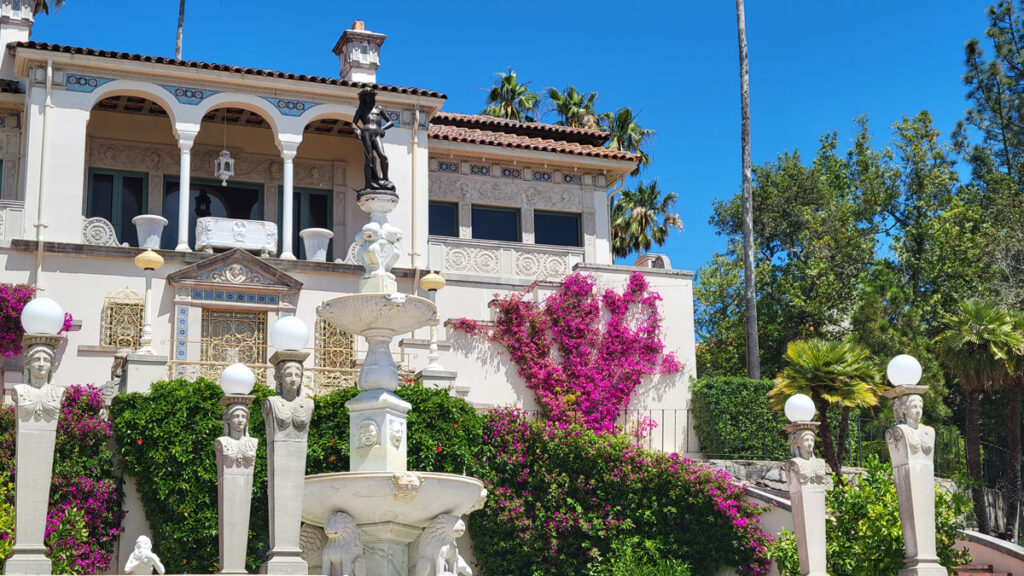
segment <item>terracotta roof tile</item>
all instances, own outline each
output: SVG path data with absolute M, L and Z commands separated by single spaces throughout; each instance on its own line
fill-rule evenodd
M 447 141 L 489 145 L 520 149 L 569 154 L 588 157 L 638 162 L 638 156 L 628 152 L 549 138 L 540 138 L 508 133 L 455 126 L 432 124 L 428 133 L 430 138 Z
M 134 61 L 177 66 L 181 67 L 234 73 L 347 87 L 371 87 L 380 91 L 447 99 L 446 95 L 439 92 L 416 88 L 346 81 L 342 79 L 289 73 L 271 70 L 235 66 L 129 53 L 68 46 L 30 41 L 8 44 L 8 49 L 22 48 Z
M 602 146 L 608 141 L 609 133 L 604 131 L 570 127 L 541 123 L 530 123 L 518 122 L 490 116 L 462 114 L 446 112 L 438 112 L 431 119 L 431 123 L 452 126 L 490 130 L 540 138 L 551 137 L 561 140 L 592 146 Z

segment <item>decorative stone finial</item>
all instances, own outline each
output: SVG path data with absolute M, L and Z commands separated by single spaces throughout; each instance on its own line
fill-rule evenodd
M 351 29 L 344 32 L 339 39 L 333 49 L 334 53 L 339 56 L 341 78 L 346 81 L 376 84 L 376 72 L 380 65 L 380 49 L 388 36 L 366 30 L 364 22 L 357 19 L 353 24 Z

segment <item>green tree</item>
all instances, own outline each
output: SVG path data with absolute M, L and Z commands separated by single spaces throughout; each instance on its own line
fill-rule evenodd
M 569 127 L 595 129 L 598 124 L 598 116 L 595 110 L 594 105 L 599 94 L 592 92 L 586 94 L 578 92 L 575 86 L 570 85 L 562 91 L 552 88 L 548 88 L 547 97 L 555 111 L 560 117 L 556 124 Z
M 972 494 L 979 530 L 986 534 L 991 534 L 982 483 L 980 435 L 979 427 L 981 398 L 984 392 L 991 390 L 1001 383 L 1008 359 L 1019 336 L 1015 336 L 1013 319 L 1005 309 L 989 301 L 969 300 L 960 303 L 957 313 L 944 316 L 943 323 L 945 329 L 935 339 L 939 356 L 943 363 L 957 378 L 964 392 L 965 402 L 965 440 L 967 455 L 968 472 L 973 482 Z
M 59 10 L 64 4 L 64 0 L 36 0 L 34 8 L 34 15 L 37 15 L 41 12 L 49 15 L 51 8 L 55 11 Z
M 614 112 L 608 112 L 600 115 L 599 120 L 601 128 L 609 133 L 609 139 L 606 146 L 614 150 L 621 150 L 637 154 L 639 158 L 639 163 L 637 167 L 630 175 L 638 176 L 642 170 L 650 165 L 651 160 L 647 150 L 655 134 L 654 130 L 641 127 L 637 122 L 637 117 L 629 107 L 623 107 Z
M 536 122 L 534 115 L 538 110 L 541 96 L 529 89 L 529 82 L 519 83 L 516 72 L 509 67 L 505 74 L 499 73 L 497 80 L 488 93 L 487 100 L 487 106 L 480 114 L 502 118 L 519 122 Z
M 736 0 L 737 23 L 740 69 L 741 103 L 742 203 L 742 229 L 744 269 L 746 353 L 747 375 L 749 379 L 759 379 L 761 375 L 758 334 L 757 302 L 754 245 L 755 241 L 754 235 L 753 182 L 751 152 L 750 126 L 749 62 L 746 37 L 744 0 Z
M 850 409 L 877 405 L 881 390 L 880 375 L 866 348 L 851 341 L 829 341 L 817 339 L 790 342 L 783 360 L 785 365 L 776 378 L 776 385 L 769 393 L 773 408 L 781 409 L 788 398 L 796 394 L 805 394 L 811 398 L 818 412 L 824 457 L 835 474 L 839 475 L 845 448 Z M 829 408 L 834 405 L 839 407 L 841 415 L 837 441 L 833 436 L 833 432 L 828 418 Z
M 678 215 L 673 212 L 674 204 L 678 197 L 675 193 L 664 193 L 660 190 L 657 180 L 646 183 L 640 181 L 635 190 L 624 190 L 612 210 L 612 253 L 618 257 L 624 257 L 635 251 L 641 255 L 650 250 L 652 243 L 661 246 L 667 239 L 670 229 L 682 229 L 682 222 Z

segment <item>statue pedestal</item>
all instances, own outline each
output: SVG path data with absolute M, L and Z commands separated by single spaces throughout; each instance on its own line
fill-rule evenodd
M 246 561 L 253 480 L 253 468 L 221 468 L 218 472 L 218 501 L 220 506 L 219 525 L 219 535 L 221 555 L 221 574 L 247 574 Z
M 383 522 L 371 524 L 360 525 L 361 538 L 364 546 L 364 557 L 367 575 L 396 576 L 407 576 L 409 572 L 408 567 L 408 545 L 421 533 L 422 529 L 394 522 Z
M 307 564 L 301 557 L 301 550 L 299 544 L 303 493 L 305 480 L 305 465 L 307 446 L 307 440 L 274 440 L 271 432 L 272 424 L 268 423 L 268 441 L 267 445 L 270 542 L 271 549 L 260 572 L 268 574 L 307 574 L 308 570 Z
M 148 393 L 151 389 L 151 383 L 168 379 L 167 365 L 168 357 L 155 355 L 137 354 L 132 353 L 127 356 L 125 367 L 125 375 L 122 381 L 122 389 L 118 392 L 123 393 L 139 392 Z
M 51 574 L 51 562 L 45 555 L 46 550 L 44 539 L 54 454 L 57 417 L 49 421 L 45 415 L 38 420 L 30 415 L 25 419 L 19 413 L 16 428 L 16 456 L 15 543 L 4 567 L 4 574 Z
M 454 389 L 456 380 L 458 375 L 457 371 L 424 369 L 416 374 L 414 378 L 422 383 L 423 387 L 437 389 Z
M 789 470 L 789 487 L 792 505 L 792 511 L 797 542 L 801 573 L 804 576 L 828 576 L 826 570 L 827 566 L 826 557 L 825 496 L 826 488 L 825 484 L 800 484 L 799 472 Z

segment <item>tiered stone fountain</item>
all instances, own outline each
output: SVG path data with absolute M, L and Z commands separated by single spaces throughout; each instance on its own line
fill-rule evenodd
M 399 254 L 400 230 L 387 222 L 388 214 L 397 206 L 398 196 L 384 188 L 360 192 L 358 204 L 372 218 L 357 237 L 358 257 L 365 269 L 358 294 L 345 295 L 322 303 L 317 313 L 345 332 L 362 335 L 368 341 L 368 352 L 357 382 L 361 393 L 346 404 L 350 412 L 350 472 L 306 476 L 302 518 L 306 524 L 327 528 L 320 574 L 334 575 L 415 576 L 469 573 L 453 542 L 466 528 L 459 517 L 482 507 L 487 494 L 480 480 L 462 475 L 407 471 L 407 413 L 411 406 L 393 393 L 400 384 L 390 347 L 393 337 L 427 325 L 437 316 L 434 303 L 418 296 L 398 293 L 396 279 L 390 271 Z M 358 536 L 344 529 L 353 523 L 358 527 Z

